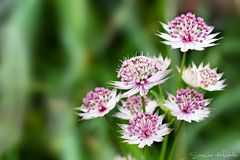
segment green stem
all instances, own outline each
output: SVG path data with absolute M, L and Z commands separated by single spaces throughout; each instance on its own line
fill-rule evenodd
M 176 136 L 173 142 L 169 155 L 168 160 L 172 160 L 173 158 L 173 154 L 175 150 L 176 146 L 177 143 L 179 138 L 180 138 L 181 129 L 183 125 L 183 121 L 181 121 L 179 126 L 176 132 Z
M 144 114 L 146 112 L 146 108 L 145 103 L 144 96 L 142 96 L 142 107 Z
M 175 120 L 175 118 L 173 117 L 170 122 L 169 124 L 168 122 L 168 126 L 171 126 Z
M 143 160 L 150 160 L 151 156 L 150 158 L 149 148 L 150 147 L 146 146 L 144 148 L 144 157 L 145 159 Z
M 161 85 L 159 85 L 159 90 L 160 96 L 160 100 L 161 106 L 164 100 L 164 95 L 162 90 Z
M 182 59 L 181 66 L 178 79 L 177 88 L 177 89 L 181 88 L 182 76 L 182 72 L 185 65 L 186 57 L 186 52 L 184 52 L 183 55 Z
M 166 150 L 167 150 L 168 138 L 169 138 L 168 135 L 167 135 L 164 140 L 161 150 L 159 160 L 165 160 Z M 168 123 L 168 127 L 169 125 L 170 127 L 175 120 L 175 118 L 171 118 L 173 119 L 169 122 L 171 123 Z
M 164 138 L 164 142 L 163 142 L 160 154 L 160 156 L 159 160 L 165 160 L 166 151 L 167 149 L 168 139 L 168 135 Z
M 206 91 L 202 89 L 200 87 L 196 89 L 196 91 L 204 95 L 206 92 Z
M 159 85 L 159 93 L 160 95 L 158 99 L 159 99 L 159 105 L 160 109 L 162 109 L 167 115 L 168 113 L 168 109 L 167 109 L 163 106 L 165 97 L 164 96 L 163 91 L 161 87 L 161 85 Z

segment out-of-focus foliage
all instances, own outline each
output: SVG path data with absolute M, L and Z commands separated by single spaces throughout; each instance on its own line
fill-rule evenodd
M 202 61 L 209 62 L 214 67 L 218 67 L 221 72 L 225 72 L 228 86 L 224 92 L 207 93 L 207 96 L 216 97 L 210 107 L 213 108 L 212 116 L 204 122 L 188 124 L 176 151 L 176 159 L 189 159 L 193 158 L 191 153 L 203 153 L 232 152 L 237 153 L 240 159 L 240 104 L 240 76 L 239 72 L 240 66 L 240 0 L 152 0 L 148 1 L 124 0 L 117 1 L 101 0 L 94 1 L 82 0 L 0 0 L 0 108 L 0 158 L 6 160 L 31 159 L 96 160 L 110 160 L 116 154 L 130 153 L 138 158 L 142 151 L 135 146 L 122 143 L 119 138 L 118 127 L 114 125 L 119 121 L 109 115 L 110 124 L 103 118 L 80 122 L 73 109 L 81 104 L 81 100 L 87 91 L 97 86 L 109 86 L 108 82 L 116 79 L 116 70 L 120 64 L 120 60 L 137 54 L 157 55 L 161 52 L 165 56 L 171 57 L 174 69 L 175 64 L 179 64 L 181 54 L 160 43 L 160 39 L 156 35 L 157 31 L 162 30 L 159 21 L 166 22 L 178 14 L 191 11 L 206 19 L 209 25 L 215 26 L 215 30 L 221 32 L 220 36 L 224 37 L 217 46 L 209 48 L 202 52 L 192 51 L 187 58 L 188 63 L 192 61 L 198 64 Z M 176 75 L 162 86 L 167 91 L 171 92 L 176 86 Z M 152 146 L 151 154 L 158 159 L 161 147 L 161 143 Z M 177 74 L 175 69 L 172 74 Z

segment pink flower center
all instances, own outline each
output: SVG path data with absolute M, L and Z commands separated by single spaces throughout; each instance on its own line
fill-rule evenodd
M 124 108 L 128 109 L 131 113 L 138 113 L 142 111 L 142 97 L 140 96 L 134 96 L 136 95 L 132 96 L 128 98 L 127 99 L 123 104 L 123 108 Z M 147 97 L 144 97 L 144 101 L 146 104 L 149 100 Z
M 168 24 L 168 28 L 171 36 L 173 38 L 178 38 L 182 40 L 182 42 L 186 43 L 193 42 L 193 41 L 202 43 L 204 41 L 211 31 L 211 27 L 210 27 L 205 23 L 203 18 L 200 17 L 196 18 L 194 14 L 190 13 L 185 14 L 187 15 L 183 14 L 182 15 L 177 17 Z
M 126 60 L 122 63 L 121 67 L 118 72 L 118 78 L 120 78 L 122 82 L 126 82 L 126 84 L 130 83 L 134 83 L 141 86 L 142 85 L 144 85 L 148 83 L 148 78 L 155 74 L 163 69 L 163 63 L 160 59 L 156 58 L 152 58 L 143 56 L 139 56 Z
M 107 89 L 103 88 L 95 88 L 95 91 L 90 91 L 83 100 L 83 105 L 80 107 L 83 107 L 87 109 L 88 111 L 93 110 L 98 110 L 99 112 L 103 112 L 107 109 L 106 105 L 112 97 L 111 95 L 111 91 Z
M 192 36 L 188 33 L 189 34 L 187 34 L 184 36 L 182 36 L 182 41 L 186 43 L 188 42 L 192 42 L 193 40 Z
M 177 103 L 180 110 L 185 113 L 194 113 L 195 110 L 203 109 L 205 106 L 205 102 L 202 94 L 199 93 L 193 89 L 181 89 L 177 91 L 176 102 Z
M 157 134 L 157 132 L 160 128 L 161 124 L 158 123 L 158 116 L 154 115 L 150 113 L 142 113 L 138 114 L 138 112 L 133 119 L 129 121 L 130 125 L 128 127 L 129 136 L 137 136 L 141 141 Z
M 209 69 L 211 68 L 202 68 L 200 71 L 200 76 L 201 80 L 200 83 L 201 83 L 206 87 L 208 87 L 210 85 L 215 85 L 218 81 L 218 75 L 216 71 L 214 70 Z
M 100 109 L 99 108 L 99 112 L 104 112 L 107 108 L 106 107 L 102 105 Z

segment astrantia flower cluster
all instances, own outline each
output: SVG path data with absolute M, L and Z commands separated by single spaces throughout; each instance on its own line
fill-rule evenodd
M 159 33 L 160 37 L 166 40 L 164 43 L 172 46 L 172 48 L 179 48 L 183 55 L 181 66 L 179 70 L 178 81 L 176 87 L 176 91 L 174 95 L 169 93 L 165 100 L 165 93 L 168 91 L 162 92 L 161 86 L 165 84 L 170 76 L 170 59 L 161 56 L 157 57 L 144 55 L 132 57 L 123 61 L 117 73 L 117 77 L 120 81 L 114 81 L 110 83 L 114 89 L 110 90 L 102 87 L 89 92 L 83 100 L 83 104 L 77 108 L 79 111 L 78 115 L 83 119 L 91 119 L 104 116 L 112 110 L 114 118 L 120 118 L 121 138 L 126 143 L 138 145 L 139 149 L 146 146 L 150 146 L 155 142 L 160 142 L 164 140 L 164 136 L 170 133 L 175 124 L 185 121 L 189 123 L 194 122 L 199 122 L 210 116 L 211 109 L 207 107 L 211 100 L 204 98 L 204 92 L 209 91 L 216 91 L 223 90 L 226 85 L 224 84 L 225 80 L 221 80 L 223 73 L 217 73 L 217 68 L 211 69 L 209 64 L 204 66 L 202 62 L 198 67 L 192 62 L 191 66 L 185 68 L 186 51 L 191 50 L 196 50 L 200 51 L 207 47 L 215 45 L 213 42 L 219 39 L 214 38 L 218 34 L 211 34 L 213 27 L 208 26 L 201 17 L 197 17 L 191 13 L 187 13 L 175 18 L 168 25 L 162 24 L 164 28 L 168 33 Z M 182 88 L 182 79 L 188 86 L 187 88 Z M 159 93 L 154 89 L 155 85 L 159 87 Z M 118 111 L 114 111 L 116 105 Z M 169 159 L 172 159 L 172 155 L 169 155 Z M 113 124 L 113 127 L 118 126 Z M 165 153 L 160 153 L 164 155 Z
M 108 89 L 101 87 L 103 88 L 95 88 L 95 91 L 90 91 L 83 100 L 83 105 L 76 109 L 80 110 L 80 113 L 77 114 L 83 118 L 81 119 L 90 119 L 104 116 L 106 114 L 115 107 L 116 103 L 117 103 L 119 98 L 118 97 L 116 94 L 116 90 L 111 91 Z
M 87 95 L 83 100 L 83 105 L 78 108 L 81 112 L 77 114 L 84 119 L 90 119 L 104 116 L 112 110 L 116 105 L 122 97 L 121 103 L 118 107 L 119 112 L 115 113 L 114 116 L 121 119 L 128 120 L 130 124 L 132 122 L 137 118 L 143 117 L 141 121 L 137 121 L 145 124 L 139 124 L 138 127 L 142 127 L 142 136 L 138 143 L 134 143 L 139 145 L 139 147 L 143 147 L 146 145 L 151 145 L 154 141 L 159 142 L 163 140 L 163 136 L 171 131 L 169 130 L 166 125 L 161 125 L 163 116 L 152 115 L 154 111 L 158 105 L 158 100 L 153 100 L 147 97 L 146 95 L 151 88 L 164 82 L 168 79 L 167 75 L 171 72 L 167 69 L 170 64 L 170 60 L 161 56 L 157 57 L 137 56 L 124 61 L 121 67 L 118 72 L 118 77 L 122 81 L 113 82 L 112 84 L 116 89 L 129 90 L 129 91 L 119 95 L 116 94 L 116 90 L 111 91 L 105 88 L 96 88 L 95 91 L 90 91 Z M 127 142 L 131 143 L 131 138 L 137 138 L 136 137 L 128 137 L 126 141 Z M 144 129 L 148 135 L 144 137 Z M 125 132 L 131 132 L 128 130 L 123 130 L 124 134 Z
M 166 81 L 167 80 L 166 76 L 171 72 L 167 69 L 170 64 L 170 60 L 166 58 L 167 59 L 163 59 L 161 56 L 157 58 L 157 57 L 136 56 L 136 57 L 131 58 L 124 61 L 123 62 L 118 72 L 118 77 L 122 81 L 113 82 L 114 87 L 118 89 L 126 90 L 130 90 L 121 95 L 124 97 L 128 97 L 140 92 L 140 95 L 143 96 L 147 94 L 149 89 Z
M 192 63 L 192 67 L 184 68 L 182 77 L 185 82 L 189 85 L 193 87 L 199 87 L 205 90 L 212 91 L 214 91 L 223 90 L 226 85 L 224 84 L 225 80 L 219 80 L 222 78 L 223 74 L 221 73 L 217 73 L 217 68 L 211 69 L 209 64 L 208 64 L 205 66 L 201 63 L 198 68 L 194 63 Z
M 122 136 L 121 138 L 125 139 L 124 141 L 129 143 L 130 144 L 138 144 L 138 148 L 142 148 L 146 145 L 151 146 L 154 141 L 159 142 L 163 140 L 163 136 L 170 133 L 171 129 L 167 128 L 167 124 L 162 124 L 162 122 L 164 117 L 162 116 L 155 115 L 151 113 L 144 113 L 136 114 L 133 119 L 129 120 L 129 125 L 121 125 L 122 131 Z
M 146 112 L 151 113 L 153 113 L 154 109 L 158 106 L 158 102 L 155 100 L 150 100 L 148 97 L 144 96 L 144 102 L 142 101 L 142 97 L 138 95 L 139 96 L 134 95 L 126 99 L 126 101 L 122 101 L 122 105 L 118 106 L 119 112 L 116 113 L 115 116 L 121 119 L 127 119 L 127 120 L 132 118 L 136 113 L 141 113 L 143 109 L 143 103 L 146 103 L 144 104 L 146 107 Z
M 204 106 L 206 106 L 208 105 L 210 101 L 204 99 L 203 94 L 198 93 L 196 90 L 192 89 L 179 89 L 181 90 L 177 90 L 177 95 L 174 97 L 173 95 L 169 95 L 169 97 L 167 101 L 166 99 L 164 106 L 169 109 L 172 115 L 176 117 L 177 117 L 178 120 L 182 120 L 186 121 L 190 123 L 192 121 L 196 121 L 198 122 L 209 116 L 210 110 Z
M 193 14 L 192 13 L 188 13 L 177 17 L 173 20 L 167 25 L 163 23 L 162 24 L 164 28 L 168 33 L 168 34 L 164 33 L 160 33 L 158 34 L 161 38 L 165 39 L 164 43 L 168 45 L 171 45 L 172 48 L 180 48 L 181 52 L 185 52 L 189 50 L 197 50 L 199 51 L 204 50 L 205 47 L 209 47 L 217 44 L 212 43 L 216 41 L 219 40 L 215 38 L 218 34 L 219 33 L 211 34 L 210 34 L 212 31 L 214 27 L 209 26 L 205 23 L 203 18 L 199 17 L 197 17 Z

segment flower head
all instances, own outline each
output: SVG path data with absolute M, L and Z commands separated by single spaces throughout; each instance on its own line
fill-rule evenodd
M 209 47 L 217 44 L 212 43 L 216 41 L 219 39 L 214 38 L 220 33 L 210 34 L 212 31 L 214 27 L 210 26 L 209 26 L 205 23 L 203 18 L 199 17 L 197 17 L 193 14 L 191 13 L 187 13 L 177 17 L 166 25 L 166 24 L 162 23 L 163 27 L 168 33 L 169 34 L 163 33 L 159 33 L 158 35 L 167 41 L 162 42 L 168 45 L 171 45 L 172 48 L 180 48 L 181 52 L 185 52 L 189 50 L 197 50 L 199 51 L 204 50 L 205 47 Z
M 210 112 L 211 111 L 207 108 L 206 107 L 210 102 L 209 100 L 205 100 L 202 94 L 198 93 L 196 90 L 192 89 L 181 89 L 177 91 L 177 95 L 174 97 L 173 95 L 169 95 L 169 96 L 168 100 L 165 101 L 164 106 L 169 109 L 172 115 L 177 117 L 178 120 L 183 120 L 188 122 L 191 123 L 191 121 L 195 121 L 198 122 L 209 116 Z
M 125 139 L 124 142 L 126 142 L 130 144 L 138 144 L 138 148 L 142 148 L 146 145 L 151 146 L 154 141 L 159 142 L 163 141 L 163 136 L 170 133 L 171 129 L 167 128 L 167 124 L 162 124 L 162 123 L 164 116 L 162 115 L 160 116 L 145 112 L 146 113 L 141 112 L 143 113 L 137 113 L 133 118 L 129 120 L 129 124 L 127 125 L 125 124 L 121 125 L 122 131 L 122 136 L 121 138 Z
M 116 90 L 111 91 L 111 90 L 102 87 L 100 88 L 95 88 L 95 90 L 93 91 L 88 92 L 86 96 L 83 100 L 83 104 L 78 108 L 76 109 L 80 110 L 80 113 L 78 113 L 79 116 L 83 118 L 81 119 L 90 119 L 104 116 L 105 115 L 111 110 L 115 107 L 116 104 L 119 100 L 118 96 L 116 94 Z
M 111 83 L 113 84 L 115 88 L 126 90 L 129 90 L 122 95 L 122 97 L 128 97 L 140 92 L 140 95 L 143 96 L 147 94 L 149 89 L 166 81 L 167 80 L 166 76 L 171 72 L 167 69 L 170 64 L 170 60 L 166 58 L 167 59 L 163 59 L 161 56 L 157 58 L 157 57 L 136 56 L 136 57 L 131 58 L 124 61 L 123 62 L 118 72 L 118 77 L 122 81 L 118 81 Z
M 116 113 L 115 116 L 122 119 L 127 119 L 127 120 L 132 118 L 136 113 L 138 113 L 142 112 L 142 108 L 143 106 L 142 101 L 142 97 L 138 95 L 139 96 L 134 95 L 132 96 L 127 98 L 126 101 L 123 101 L 121 106 L 119 108 L 118 106 L 119 112 Z M 157 101 L 153 100 L 151 100 L 145 96 L 144 95 L 144 99 L 146 110 L 146 112 L 151 113 L 153 113 L 154 110 L 158 105 Z
M 217 73 L 217 68 L 211 69 L 209 64 L 203 66 L 202 62 L 197 68 L 196 66 L 193 62 L 192 65 L 192 67 L 184 68 L 182 76 L 183 80 L 189 85 L 195 87 L 199 87 L 206 90 L 211 91 L 223 90 L 223 89 L 226 85 L 224 84 L 225 80 L 221 80 L 223 73 Z

